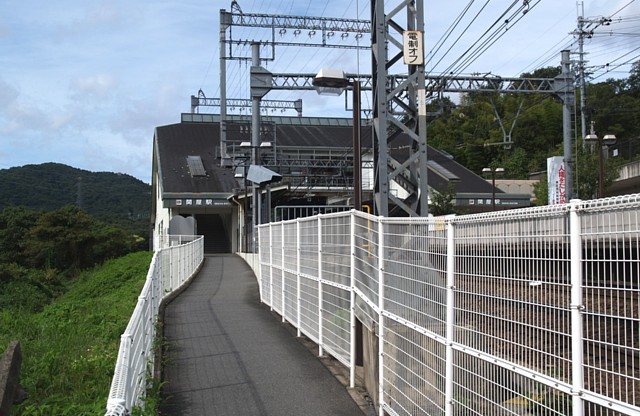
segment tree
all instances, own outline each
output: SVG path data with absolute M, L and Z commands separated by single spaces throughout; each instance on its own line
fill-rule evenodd
M 8 207 L 0 212 L 0 263 L 16 263 L 25 266 L 27 262 L 23 253 L 23 248 L 28 238 L 29 229 L 33 226 L 43 213 L 42 211 L 38 212 L 24 207 Z
M 67 206 L 57 210 L 42 215 L 28 233 L 29 238 L 25 245 L 25 254 L 29 256 L 31 266 L 38 268 L 49 268 L 67 272 L 74 274 L 78 271 L 101 263 L 105 260 L 126 254 L 130 251 L 133 243 L 133 237 L 122 230 L 98 221 L 82 210 L 73 206 Z
M 429 206 L 429 213 L 435 216 L 438 216 L 457 213 L 455 211 L 455 205 L 453 204 L 456 194 L 455 185 L 449 182 L 447 189 L 442 193 L 434 191 L 432 195 L 432 202 Z

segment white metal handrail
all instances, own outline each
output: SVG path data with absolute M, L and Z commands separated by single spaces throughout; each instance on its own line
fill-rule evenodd
M 107 404 L 106 416 L 129 416 L 133 407 L 143 405 L 142 398 L 146 395 L 148 369 L 154 366 L 154 343 L 156 339 L 156 326 L 160 304 L 170 294 L 184 285 L 198 270 L 204 259 L 204 238 L 200 236 L 181 236 L 175 239 L 170 237 L 169 241 L 182 241 L 181 245 L 173 244 L 154 253 L 144 285 L 135 308 L 124 333 L 122 335 L 113 378 Z
M 355 318 L 359 319 L 378 339 L 378 391 L 372 392 L 381 415 L 455 414 L 618 415 L 640 415 L 640 199 L 640 194 L 592 201 L 575 200 L 566 205 L 441 218 L 381 218 L 354 211 L 267 224 L 259 227 L 261 299 L 293 326 L 319 345 L 319 353 L 329 353 L 351 369 L 351 385 L 355 385 Z

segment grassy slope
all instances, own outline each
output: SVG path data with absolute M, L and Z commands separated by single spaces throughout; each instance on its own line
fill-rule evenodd
M 13 411 L 19 415 L 103 415 L 114 369 L 121 334 L 125 329 L 145 280 L 152 254 L 148 252 L 138 252 L 109 262 L 83 274 L 71 284 L 67 292 L 39 313 L 31 314 L 25 312 L 4 310 L 0 311 L 0 348 L 5 349 L 10 340 L 18 339 L 21 343 L 23 356 L 21 383 L 28 392 L 28 400 Z

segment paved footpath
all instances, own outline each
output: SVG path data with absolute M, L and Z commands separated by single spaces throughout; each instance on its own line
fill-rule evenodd
M 187 289 L 166 307 L 164 333 L 169 345 L 169 350 L 163 378 L 165 382 L 163 393 L 165 404 L 162 410 L 162 415 L 279 416 L 297 415 L 314 416 L 364 415 L 345 388 L 317 358 L 260 301 L 256 279 L 251 269 L 239 256 L 229 255 L 206 256 L 203 268 Z

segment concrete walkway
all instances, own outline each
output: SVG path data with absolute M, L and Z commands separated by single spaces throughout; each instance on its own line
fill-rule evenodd
M 163 378 L 166 384 L 163 389 L 163 415 L 285 416 L 290 415 L 321 416 L 338 415 L 364 415 L 345 388 L 317 358 L 260 302 L 257 282 L 253 272 L 240 257 L 233 255 L 206 256 L 204 267 L 188 288 L 168 305 L 165 312 L 164 334 L 169 344 Z

